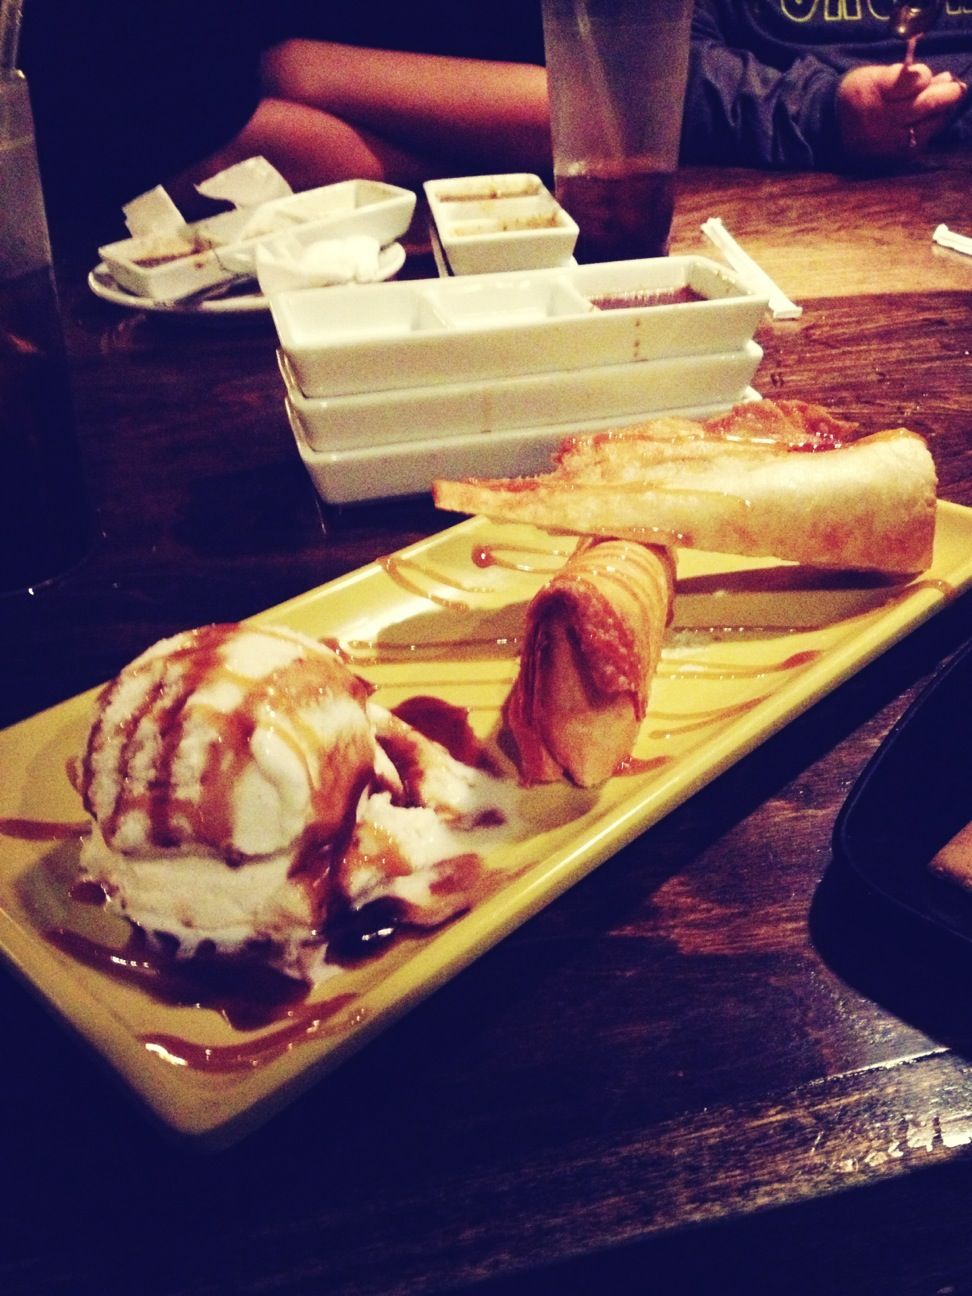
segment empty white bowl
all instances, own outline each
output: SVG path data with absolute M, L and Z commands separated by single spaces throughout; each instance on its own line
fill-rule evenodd
M 551 457 L 565 436 L 575 433 L 593 432 L 619 424 L 617 419 L 554 426 L 543 429 L 531 428 L 410 440 L 399 443 L 360 446 L 351 449 L 315 450 L 309 445 L 298 413 L 288 400 L 287 409 L 300 456 L 320 497 L 329 504 L 349 504 L 429 493 L 432 479 L 444 477 L 528 475 L 550 469 Z M 672 413 L 700 420 L 725 411 L 728 403 L 722 402 L 715 405 L 655 411 L 652 418 Z M 759 400 L 757 392 L 747 388 L 740 400 Z

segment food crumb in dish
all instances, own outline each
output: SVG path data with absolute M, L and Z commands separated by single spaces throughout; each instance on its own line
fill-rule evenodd
M 558 210 L 523 217 L 481 222 L 465 225 L 456 225 L 451 232 L 456 237 L 473 236 L 492 233 L 507 233 L 556 228 L 564 223 L 562 215 Z
M 534 196 L 544 188 L 538 179 L 515 186 L 508 187 L 501 185 L 483 186 L 476 190 L 464 191 L 454 191 L 442 190 L 436 195 L 440 202 L 468 202 Z
M 654 306 L 681 304 L 708 300 L 704 295 L 687 284 L 671 289 L 649 290 L 637 290 L 599 295 L 590 299 L 593 306 L 601 310 L 639 308 Z
M 213 250 L 215 244 L 213 240 L 197 232 L 190 239 L 166 244 L 156 241 L 148 245 L 143 252 L 132 258 L 132 263 L 143 268 L 152 268 Z

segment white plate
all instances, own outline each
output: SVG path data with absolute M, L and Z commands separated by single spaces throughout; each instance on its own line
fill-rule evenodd
M 94 295 L 113 304 L 134 310 L 177 315 L 232 315 L 268 311 L 269 299 L 256 291 L 224 297 L 191 301 L 161 301 L 131 293 L 117 284 L 104 262 L 100 262 L 88 275 L 88 286 Z
M 253 285 L 250 291 L 231 293 L 230 295 L 165 301 L 145 297 L 131 292 L 119 285 L 104 262 L 99 262 L 88 275 L 88 285 L 93 294 L 104 300 L 129 309 L 167 314 L 198 316 L 203 315 L 235 315 L 264 312 L 269 309 L 269 299 Z M 389 278 L 400 269 L 405 259 L 405 251 L 399 243 L 394 243 L 380 250 L 379 263 L 383 279 Z M 333 287 L 354 287 L 363 285 L 336 285 Z M 217 294 L 222 286 L 218 285 L 212 290 Z

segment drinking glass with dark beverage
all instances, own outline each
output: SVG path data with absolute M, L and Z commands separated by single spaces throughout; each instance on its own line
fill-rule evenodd
M 19 71 L 0 73 L 0 595 L 32 589 L 65 572 L 85 554 L 92 535 L 78 444 L 38 166 L 27 82 Z
M 557 198 L 581 228 L 576 252 L 580 261 L 603 261 L 662 256 L 668 253 L 687 71 L 692 0 L 543 0 L 544 30 Z

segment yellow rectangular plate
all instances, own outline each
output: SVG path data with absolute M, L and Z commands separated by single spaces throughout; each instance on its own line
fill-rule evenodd
M 400 939 L 370 963 L 337 973 L 313 992 L 320 1023 L 283 1047 L 274 1025 L 257 1032 L 236 1032 L 214 1010 L 162 1005 L 135 988 L 73 961 L 47 940 L 44 932 L 59 924 L 117 942 L 122 923 L 69 896 L 79 841 L 37 842 L 6 833 L 0 837 L 0 951 L 44 1003 L 110 1063 L 149 1111 L 171 1130 L 215 1146 L 229 1145 L 315 1081 L 558 895 L 972 584 L 972 510 L 940 503 L 934 565 L 919 578 L 901 585 L 757 560 L 682 551 L 675 616 L 631 769 L 593 792 L 560 784 L 522 791 L 523 832 L 488 862 L 504 876 L 501 884 L 470 912 L 428 936 Z M 495 744 L 501 705 L 515 674 L 517 645 L 526 603 L 569 552 L 571 542 L 535 530 L 474 519 L 256 617 L 340 643 L 357 670 L 377 687 L 377 699 L 389 708 L 414 694 L 434 694 L 467 709 L 476 733 Z M 73 699 L 0 733 L 0 818 L 72 823 L 83 816 L 64 766 L 83 747 L 94 692 Z M 176 1064 L 164 1041 L 171 1037 L 216 1051 L 241 1050 L 244 1066 L 215 1070 Z M 267 1047 L 260 1065 L 249 1064 L 262 1044 Z

